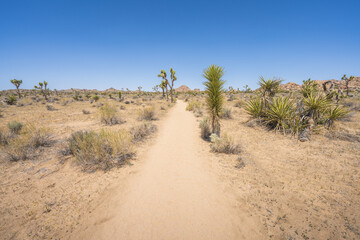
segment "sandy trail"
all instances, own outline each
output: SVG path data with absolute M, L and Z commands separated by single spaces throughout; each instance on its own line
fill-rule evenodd
M 186 103 L 179 101 L 169 114 L 159 131 L 159 135 L 146 155 L 144 161 L 137 172 L 128 182 L 125 190 L 112 199 L 113 205 L 109 204 L 96 214 L 96 219 L 92 219 L 94 223 L 81 230 L 79 235 L 72 235 L 73 239 L 221 239 L 259 239 L 257 227 L 246 217 L 240 214 L 236 207 L 236 199 L 232 194 L 224 190 L 208 163 L 209 149 L 205 149 L 200 139 L 198 125 L 192 113 L 185 111 Z

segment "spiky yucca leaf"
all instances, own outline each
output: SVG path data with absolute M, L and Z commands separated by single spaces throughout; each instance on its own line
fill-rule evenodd
M 347 116 L 348 115 L 350 111 L 346 108 L 342 106 L 336 105 L 338 106 L 328 108 L 326 112 L 326 123 L 329 129 L 333 128 L 334 124 L 335 121 L 343 118 Z
M 245 105 L 245 111 L 250 115 L 255 118 L 260 118 L 263 114 L 263 103 L 261 99 L 259 98 L 253 98 L 249 100 L 248 100 Z
M 220 118 L 223 106 L 224 100 L 223 92 L 224 92 L 223 86 L 225 82 L 221 79 L 224 74 L 224 69 L 221 67 L 216 65 L 212 65 L 204 70 L 203 77 L 209 81 L 204 82 L 205 87 L 206 101 L 207 106 L 210 117 L 210 120 L 212 129 L 212 133 L 220 134 Z
M 268 109 L 266 111 L 265 116 L 266 122 L 270 127 L 275 129 L 275 131 L 277 130 L 281 130 L 285 133 L 288 128 L 289 130 L 290 126 L 290 122 L 293 117 L 294 113 L 294 106 L 293 102 L 288 98 L 290 97 L 279 97 L 275 99 L 274 99 L 272 103 L 270 104 Z
M 317 94 L 314 94 L 310 93 L 310 94 L 308 97 L 304 98 L 303 99 L 305 110 L 309 116 L 313 118 L 315 122 L 316 121 L 319 120 L 320 117 L 325 111 L 329 106 L 329 100 L 325 97 L 321 95 Z

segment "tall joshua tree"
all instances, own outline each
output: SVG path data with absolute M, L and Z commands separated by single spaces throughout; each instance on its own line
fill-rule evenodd
M 171 84 L 168 82 L 170 88 L 171 102 L 174 102 L 173 95 L 173 90 L 174 82 L 175 80 L 176 82 L 177 78 L 175 75 L 176 71 L 174 71 L 171 67 L 170 71 L 171 75 Z
M 168 82 L 167 78 L 167 74 L 165 70 L 161 70 L 161 73 L 157 75 L 159 76 L 157 77 L 160 77 L 164 80 L 161 82 L 165 81 L 166 99 L 168 100 L 168 89 L 167 87 L 169 82 Z
M 48 100 L 47 95 L 48 95 L 48 91 L 47 86 L 48 84 L 45 80 L 42 84 L 42 82 L 39 82 L 37 86 L 36 84 L 34 87 L 36 89 L 40 89 L 41 94 L 43 95 L 46 101 Z
M 348 86 L 350 81 L 354 79 L 354 76 L 350 76 L 349 78 L 345 76 L 347 75 L 345 73 L 344 76 L 343 75 L 342 80 L 345 80 L 346 90 L 346 95 L 349 96 L 349 88 Z
M 19 88 L 22 83 L 22 80 L 13 79 L 9 81 L 14 85 L 15 85 L 17 93 L 19 98 L 21 98 L 21 97 L 20 89 Z
M 206 102 L 208 110 L 210 117 L 212 132 L 220 136 L 220 114 L 221 114 L 224 102 L 224 97 L 223 95 L 224 91 L 223 86 L 225 81 L 221 79 L 224 74 L 224 69 L 216 65 L 212 65 L 204 70 L 203 77 L 208 80 L 203 83 L 205 86 Z
M 167 85 L 165 80 L 162 80 L 160 86 L 162 90 L 163 96 L 164 97 L 165 97 L 165 93 L 166 85 Z

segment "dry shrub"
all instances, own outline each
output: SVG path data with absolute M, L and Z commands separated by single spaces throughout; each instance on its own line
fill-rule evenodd
M 56 109 L 52 106 L 54 105 L 46 105 L 46 109 L 49 111 L 55 111 Z
M 28 123 L 19 135 L 8 135 L 6 143 L 5 151 L 10 161 L 16 161 L 30 159 L 37 155 L 37 154 L 43 150 L 43 147 L 48 147 L 52 145 L 54 141 L 50 133 L 49 129 L 37 127 L 36 126 Z
M 19 134 L 23 126 L 24 125 L 20 122 L 14 121 L 10 122 L 7 123 L 8 128 L 11 132 L 11 133 L 15 134 Z
M 138 119 L 141 120 L 145 120 L 149 121 L 156 120 L 155 114 L 156 116 L 155 108 L 153 107 L 145 107 L 144 109 L 140 110 L 138 116 L 139 114 Z
M 200 122 L 199 126 L 201 130 L 201 136 L 204 140 L 208 140 L 211 134 L 210 126 L 208 120 L 209 119 L 204 119 Z
M 3 128 L 1 128 L 0 131 L 0 146 L 4 146 L 7 145 L 11 137 L 13 137 L 13 135 L 10 131 Z
M 143 140 L 146 137 L 150 135 L 156 131 L 157 129 L 157 127 L 155 125 L 147 123 L 144 123 L 142 124 L 131 128 L 130 133 L 134 142 L 138 142 Z
M 196 111 L 196 110 L 201 108 L 201 103 L 195 100 L 191 100 L 193 101 L 189 102 L 186 108 L 187 111 Z
M 213 134 L 210 136 L 211 142 L 211 147 L 212 151 L 219 153 L 233 154 L 237 154 L 240 153 L 240 147 L 238 144 L 234 143 L 233 139 L 228 136 L 227 134 L 223 134 L 223 135 L 221 138 L 216 135 L 217 134 Z
M 90 114 L 90 111 L 84 109 L 82 110 L 83 114 L 87 115 Z
M 120 117 L 117 116 L 117 114 L 116 107 L 107 103 L 101 107 L 100 106 L 99 111 L 101 122 L 106 124 L 107 125 L 112 125 L 119 124 L 123 123 L 123 122 Z
M 125 130 L 117 131 L 103 130 L 98 133 L 92 131 L 88 132 L 84 131 L 80 131 L 73 133 L 69 140 L 69 148 L 70 152 L 75 158 L 77 163 L 86 171 L 93 171 L 98 169 L 107 170 L 115 166 L 120 166 L 125 163 L 125 161 L 133 156 L 134 152 L 132 144 L 132 139 L 129 133 Z
M 240 108 L 244 106 L 245 106 L 246 103 L 242 100 L 239 100 L 235 102 L 234 107 L 236 107 Z
M 230 108 L 223 108 L 221 114 L 221 118 L 224 119 L 231 119 L 232 117 L 232 112 Z

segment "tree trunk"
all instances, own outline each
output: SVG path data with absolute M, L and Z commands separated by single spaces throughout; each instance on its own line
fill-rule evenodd
M 19 99 L 21 98 L 21 94 L 19 88 L 17 86 L 17 92 Z
M 163 98 L 165 98 L 165 90 L 166 89 L 162 88 Z

